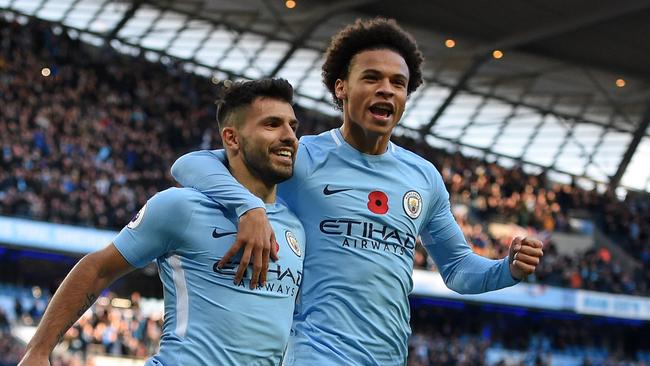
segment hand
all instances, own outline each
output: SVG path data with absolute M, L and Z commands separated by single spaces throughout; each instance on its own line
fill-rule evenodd
M 516 237 L 513 241 L 510 247 L 509 256 L 510 270 L 513 278 L 520 280 L 533 273 L 540 260 L 543 255 L 543 244 L 537 239 L 526 237 L 522 239 L 521 237 Z
M 22 359 L 18 365 L 19 366 L 50 366 L 49 357 L 47 354 L 42 354 L 38 355 L 29 351 L 28 351 Z
M 230 261 L 233 256 L 243 248 L 243 254 L 234 280 L 236 284 L 240 283 L 249 264 L 252 260 L 253 266 L 253 270 L 250 282 L 250 288 L 253 289 L 257 287 L 258 283 L 261 285 L 265 284 L 268 270 L 269 255 L 274 261 L 278 259 L 277 250 L 277 244 L 274 233 L 263 208 L 257 208 L 248 211 L 240 217 L 238 231 L 235 243 L 231 247 L 219 262 L 217 267 L 221 268 Z

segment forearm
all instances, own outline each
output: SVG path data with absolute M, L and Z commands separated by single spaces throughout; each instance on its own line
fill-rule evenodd
M 470 294 L 496 290 L 516 284 L 516 280 L 512 278 L 507 259 L 495 260 L 485 258 L 473 252 L 465 240 L 461 231 L 457 230 L 454 235 L 446 239 L 433 240 L 431 236 L 423 235 L 422 239 L 425 247 L 434 259 L 447 286 L 458 293 Z
M 470 253 L 458 263 L 454 269 L 447 274 L 445 281 L 447 286 L 451 289 L 459 293 L 466 294 L 474 294 L 497 290 L 506 287 L 512 286 L 518 282 L 511 275 L 507 258 L 500 260 L 493 260 L 486 258 L 474 253 Z
M 113 270 L 107 270 L 101 259 L 101 254 L 97 252 L 88 255 L 81 260 L 68 275 L 56 292 L 48 306 L 36 332 L 27 347 L 27 353 L 49 355 L 57 343 L 61 341 L 66 332 L 95 301 L 103 290 L 122 274 Z
M 234 211 L 239 216 L 254 208 L 266 209 L 263 201 L 251 193 L 236 180 L 225 165 L 226 161 L 225 153 L 221 150 L 217 151 L 202 150 L 189 153 L 179 158 L 172 166 L 171 173 L 175 180 L 185 187 L 193 187 L 228 209 Z

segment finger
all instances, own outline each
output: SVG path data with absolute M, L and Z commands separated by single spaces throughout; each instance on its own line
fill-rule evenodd
M 270 242 L 271 245 L 270 250 L 270 254 L 271 258 L 273 261 L 277 261 L 279 259 L 278 250 L 279 247 L 274 233 L 275 232 L 271 231 Z
M 522 262 L 523 261 L 517 260 L 513 262 L 513 266 L 528 275 L 533 273 L 535 269 L 535 266 L 530 265 Z
M 514 256 L 519 250 L 521 246 L 520 241 L 521 243 L 521 238 L 519 237 L 515 237 L 512 242 L 509 251 L 510 262 L 514 261 Z
M 524 263 L 525 264 L 536 266 L 539 264 L 539 258 L 534 256 L 530 256 L 522 253 L 523 252 L 519 252 L 515 254 L 515 261 L 519 262 L 520 261 Z
M 262 264 L 263 260 L 262 256 L 263 248 L 255 248 L 252 260 L 253 264 L 253 268 L 250 285 L 250 289 L 255 289 L 257 285 L 262 269 Z
M 543 250 L 538 248 L 535 248 L 527 246 L 522 246 L 518 252 L 516 253 L 520 253 L 525 254 L 530 256 L 541 257 L 543 256 Z
M 262 252 L 262 269 L 260 275 L 260 284 L 263 285 L 265 284 L 269 266 L 269 256 L 271 251 L 271 247 L 275 244 L 271 243 L 272 244 L 268 247 L 265 246 Z
M 250 261 L 250 260 L 252 249 L 248 245 L 244 250 L 235 278 L 235 284 L 237 284 L 241 283 L 243 277 Z
M 543 244 L 540 240 L 532 238 L 527 237 L 522 240 L 522 246 L 527 246 L 535 248 L 543 248 Z
M 243 244 L 243 241 L 240 240 L 236 240 L 235 242 L 224 255 L 221 259 L 218 264 L 218 268 L 220 269 L 229 262 L 232 257 L 238 252 Z

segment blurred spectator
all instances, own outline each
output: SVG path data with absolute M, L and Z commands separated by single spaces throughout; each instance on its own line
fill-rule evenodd
M 171 61 L 165 64 L 148 62 L 142 57 L 129 57 L 107 48 L 98 49 L 71 38 L 63 31 L 57 36 L 49 23 L 31 19 L 26 26 L 0 19 L 0 106 L 0 215 L 25 217 L 52 222 L 118 229 L 156 192 L 175 184 L 168 173 L 171 163 L 181 154 L 194 149 L 219 147 L 219 139 L 214 118 L 214 92 L 210 80 L 184 71 L 182 63 Z M 619 201 L 612 192 L 587 191 L 574 184 L 558 184 L 549 181 L 544 173 L 534 175 L 525 173 L 522 167 L 504 168 L 495 163 L 438 149 L 405 136 L 394 136 L 395 142 L 432 161 L 440 171 L 450 195 L 458 222 L 469 243 L 477 253 L 494 259 L 505 256 L 511 237 L 496 238 L 487 230 L 491 222 L 514 222 L 529 233 L 547 238 L 554 232 L 571 230 L 569 216 L 571 210 L 579 209 L 597 214 L 594 218 L 613 239 L 645 265 L 640 271 L 624 268 L 611 256 L 589 252 L 572 257 L 554 255 L 551 259 L 544 258 L 536 276 L 532 280 L 556 285 L 632 294 L 650 294 L 650 200 L 647 194 L 630 194 L 625 201 Z M 338 120 L 296 106 L 296 113 L 301 121 L 300 134 L 313 134 L 340 125 Z M 416 252 L 415 267 L 431 269 L 436 267 L 421 249 Z M 44 66 L 50 69 L 50 76 L 42 76 Z

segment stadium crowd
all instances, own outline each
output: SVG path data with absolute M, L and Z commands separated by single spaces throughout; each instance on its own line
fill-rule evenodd
M 505 364 L 507 356 L 520 355 L 519 365 L 550 365 L 555 358 L 560 365 L 560 359 L 582 362 L 584 366 L 590 365 L 625 366 L 631 365 L 644 366 L 650 363 L 650 353 L 638 350 L 650 350 L 650 344 L 644 334 L 649 331 L 648 324 L 617 324 L 596 318 L 560 317 L 543 313 L 521 313 L 514 309 L 475 305 L 446 305 L 422 303 L 415 300 L 413 304 L 412 321 L 413 334 L 409 342 L 409 365 L 416 366 L 445 365 L 468 365 Z M 509 364 L 519 357 L 510 357 Z M 490 357 L 490 353 L 497 357 Z
M 570 317 L 534 312 L 524 314 L 512 309 L 466 304 L 443 304 L 425 299 L 413 299 L 412 327 L 414 332 L 409 341 L 409 366 L 456 365 L 506 365 L 505 355 L 516 355 L 506 363 L 512 366 L 512 359 L 522 359 L 516 365 L 550 365 L 553 358 L 566 357 L 573 359 L 584 359 L 583 365 L 647 366 L 650 359 L 650 341 L 644 335 L 649 331 L 647 322 L 617 323 L 611 320 L 585 317 Z M 92 365 L 96 356 L 110 356 L 143 359 L 156 352 L 162 332 L 162 313 L 140 306 L 141 299 L 136 292 L 129 297 L 130 303 L 114 306 L 114 294 L 101 298 L 65 335 L 52 357 L 52 365 L 63 366 Z M 24 351 L 24 346 L 10 336 L 7 318 L 0 309 L 0 366 L 15 365 Z
M 85 46 L 77 39 L 70 38 L 66 32 L 56 35 L 49 23 L 31 20 L 29 26 L 0 20 L 0 71 L 0 102 L 4 106 L 0 121 L 0 215 L 25 217 L 52 222 L 118 229 L 156 192 L 174 184 L 168 170 L 176 157 L 190 150 L 217 147 L 219 140 L 214 121 L 213 86 L 209 80 L 183 71 L 180 64 L 151 63 L 145 59 L 124 56 L 108 48 L 96 49 Z M 468 239 L 476 251 L 489 257 L 503 257 L 509 238 L 496 239 L 485 229 L 489 221 L 511 222 L 540 234 L 569 230 L 569 213 L 573 208 L 603 213 L 601 217 L 593 217 L 626 249 L 650 267 L 650 199 L 619 201 L 610 191 L 602 194 L 572 185 L 552 184 L 543 175 L 528 175 L 519 167 L 507 169 L 495 164 L 434 148 L 406 137 L 395 137 L 396 142 L 432 161 L 441 171 L 455 207 L 467 208 L 466 213 L 456 215 Z M 650 270 L 623 271 L 617 261 L 602 261 L 601 256 L 588 254 L 580 257 L 546 256 L 536 278 L 560 285 L 633 294 L 647 294 Z M 302 123 L 300 134 L 316 133 L 337 125 L 338 121 L 298 107 L 297 113 Z M 46 66 L 52 73 L 46 77 L 40 72 Z M 561 278 L 557 278 L 557 268 L 563 269 Z
M 152 193 L 174 184 L 168 170 L 176 157 L 192 149 L 217 147 L 219 142 L 214 120 L 213 88 L 209 80 L 184 72 L 178 63 L 153 64 L 144 59 L 123 56 L 110 49 L 92 49 L 63 33 L 56 35 L 49 23 L 31 20 L 28 26 L 0 20 L 0 192 L 0 215 L 24 217 L 52 222 L 120 229 Z M 642 196 L 621 201 L 611 192 L 602 193 L 550 182 L 542 175 L 531 175 L 516 167 L 507 169 L 495 164 L 434 148 L 406 137 L 395 137 L 396 142 L 431 160 L 441 171 L 455 207 L 455 214 L 468 240 L 477 252 L 495 258 L 505 256 L 508 238 L 497 238 L 488 230 L 489 222 L 512 222 L 525 229 L 548 238 L 544 258 L 533 280 L 548 284 L 628 294 L 648 294 L 650 279 L 650 199 Z M 89 352 L 144 357 L 155 352 L 162 326 L 160 317 L 143 315 L 135 303 L 127 309 L 98 304 L 65 334 L 64 346 L 75 356 L 54 358 L 52 365 L 74 365 Z M 447 317 L 418 314 L 426 328 L 416 328 L 411 340 L 410 365 L 484 365 L 488 348 L 498 343 L 521 349 L 521 344 L 507 344 L 513 335 L 488 336 L 460 321 L 451 325 Z M 605 250 L 592 248 L 578 257 L 559 254 L 549 232 L 570 231 L 569 214 L 574 208 L 602 214 L 593 218 L 618 243 L 644 263 L 641 270 L 626 269 Z M 0 366 L 14 364 L 22 352 L 20 346 L 8 333 L 8 318 L 0 311 Z M 337 125 L 337 121 L 297 107 L 302 134 L 316 133 Z M 552 334 L 542 337 L 557 348 L 565 344 L 587 344 L 590 339 Z M 432 269 L 433 265 L 422 250 L 417 252 L 416 267 Z M 617 343 L 604 347 L 615 350 L 624 347 Z M 623 353 L 612 356 L 624 359 L 632 357 Z

